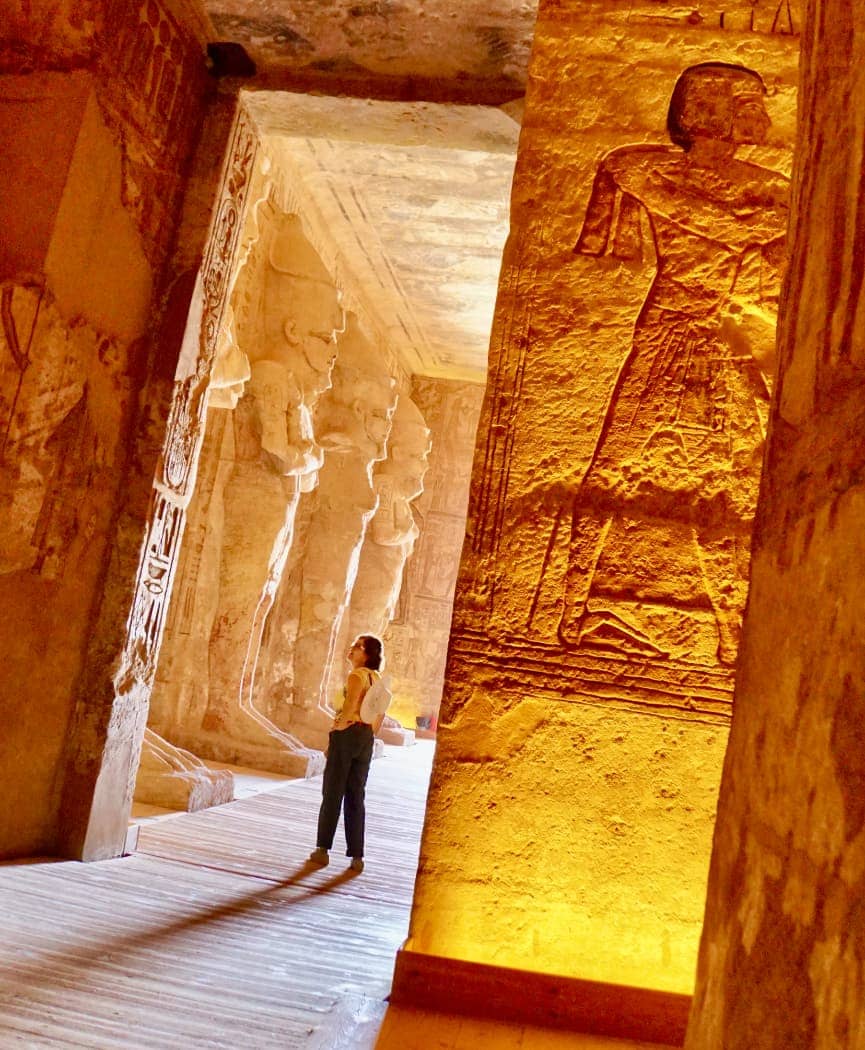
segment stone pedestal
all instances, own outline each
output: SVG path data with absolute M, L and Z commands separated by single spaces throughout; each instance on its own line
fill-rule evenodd
M 147 728 L 135 788 L 135 801 L 172 809 L 194 811 L 229 802 L 233 799 L 234 779 L 231 771 L 210 769 L 194 755 L 170 744 Z

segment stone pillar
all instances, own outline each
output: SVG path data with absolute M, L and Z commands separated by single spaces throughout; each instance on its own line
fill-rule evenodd
M 268 653 L 285 660 L 288 653 L 293 656 L 292 692 L 288 691 L 278 663 L 271 664 L 268 697 L 277 724 L 299 736 L 308 746 L 325 747 L 333 709 L 326 688 L 331 667 L 340 665 L 344 654 L 336 652 L 336 644 L 350 600 L 366 531 L 379 503 L 372 479 L 373 464 L 384 459 L 396 400 L 395 381 L 382 368 L 381 356 L 360 329 L 354 316 L 350 314 L 333 375 L 333 387 L 321 404 L 316 425 L 327 453 L 308 521 L 305 544 L 294 577 L 294 587 L 288 587 L 281 599 Z M 297 624 L 294 639 L 285 635 Z
M 480 384 L 415 376 L 411 394 L 431 429 L 432 449 L 423 491 L 412 504 L 421 532 L 405 570 L 403 585 L 395 612 L 385 634 L 385 649 L 394 689 L 393 714 L 405 724 L 418 727 L 422 733 L 434 733 L 440 707 L 456 580 L 465 531 L 469 486 L 475 436 L 484 390 Z
M 4 75 L 0 81 L 3 156 L 0 160 L 2 244 L 0 248 L 0 539 L 5 613 L 0 631 L 4 706 L 0 856 L 62 854 L 86 859 L 118 854 L 124 848 L 132 786 L 146 715 L 152 652 L 146 651 L 135 670 L 121 654 L 136 587 L 136 567 L 159 447 L 145 436 L 147 414 L 166 417 L 172 385 L 156 382 L 155 359 L 176 366 L 179 344 L 165 341 L 156 349 L 169 248 L 177 230 L 188 165 L 205 112 L 206 76 L 203 39 L 164 4 L 91 3 L 86 20 L 55 4 L 12 2 L 4 16 Z
M 779 372 L 753 544 L 750 592 L 737 677 L 734 715 L 721 790 L 696 991 L 686 1045 L 693 1050 L 783 1050 L 792 1047 L 853 1050 L 865 1039 L 865 925 L 862 908 L 865 850 L 865 629 L 862 612 L 865 571 L 865 314 L 861 251 L 863 192 L 860 176 L 865 160 L 861 115 L 865 109 L 865 10 L 857 5 L 830 0 L 809 3 L 805 22 L 790 267 L 781 302 L 778 345 Z
M 295 517 L 301 494 L 314 489 L 324 454 L 313 433 L 312 411 L 321 393 L 328 388 L 336 347 L 333 336 L 344 318 L 332 280 L 303 235 L 300 219 L 271 206 L 254 219 L 262 233 L 234 290 L 232 353 L 250 363 L 246 392 L 232 411 L 211 409 L 210 422 L 223 428 L 218 483 L 201 491 L 207 503 L 205 533 L 199 532 L 199 559 L 191 558 L 188 568 L 212 592 L 196 596 L 199 620 L 190 632 L 208 640 L 196 651 L 205 664 L 199 668 L 201 685 L 188 709 L 179 700 L 189 673 L 187 654 L 173 663 L 176 677 L 168 683 L 160 703 L 174 723 L 169 730 L 173 741 L 207 758 L 295 775 L 310 775 L 321 770 L 324 758 L 275 726 L 253 702 L 262 636 L 293 542 Z M 220 393 L 242 383 L 243 368 L 223 369 L 218 378 Z M 202 565 L 204 551 L 216 564 Z M 191 581 L 186 579 L 183 589 L 189 595 Z
M 685 1003 L 692 986 L 718 785 L 730 714 L 732 676 L 771 379 L 775 313 L 787 220 L 798 41 L 765 5 L 698 0 L 695 11 L 660 11 L 657 4 L 550 0 L 540 6 L 490 358 L 490 381 L 480 429 L 434 768 L 406 959 L 420 962 L 397 972 L 397 999 L 421 992 L 423 968 L 460 960 L 478 965 L 494 987 L 499 967 L 585 982 L 638 987 Z
M 407 395 L 400 395 L 387 445 L 388 457 L 376 467 L 372 480 L 379 504 L 367 532 L 361 551 L 348 617 L 344 618 L 337 653 L 345 649 L 360 634 L 372 634 L 384 639 L 386 629 L 394 616 L 404 578 L 404 569 L 420 533 L 413 514 L 413 502 L 422 492 L 430 448 L 430 432 L 419 409 Z M 401 745 L 414 743 L 414 713 L 407 729 L 391 714 L 386 716 L 378 735 L 386 743 Z M 331 669 L 329 695 L 333 696 L 342 685 L 344 669 L 340 660 Z M 385 671 L 390 674 L 389 654 L 385 648 Z

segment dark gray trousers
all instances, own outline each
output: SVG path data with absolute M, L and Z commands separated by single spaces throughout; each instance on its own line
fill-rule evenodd
M 347 850 L 346 855 L 352 857 L 364 857 L 365 805 L 365 788 L 372 757 L 374 737 L 372 726 L 357 723 L 343 730 L 330 731 L 327 757 L 322 789 L 323 798 L 318 820 L 317 847 L 328 850 L 332 848 L 341 806 L 343 811 Z

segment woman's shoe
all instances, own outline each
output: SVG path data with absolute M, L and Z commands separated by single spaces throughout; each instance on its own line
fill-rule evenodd
M 329 862 L 329 855 L 328 850 L 318 847 L 309 855 L 308 862 L 321 867 L 327 866 Z
M 356 872 L 362 872 L 364 869 L 364 861 L 362 857 L 353 857 L 350 863 L 350 868 Z

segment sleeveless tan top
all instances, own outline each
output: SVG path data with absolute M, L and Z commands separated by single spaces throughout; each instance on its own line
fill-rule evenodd
M 350 704 L 347 698 L 347 684 L 343 689 L 343 704 L 335 720 L 335 726 L 338 722 L 341 729 L 349 725 L 362 722 L 360 715 L 360 707 L 364 696 L 372 684 L 379 676 L 378 672 L 365 667 L 352 669 L 348 677 L 357 674 L 361 677 L 362 687 L 354 701 Z

